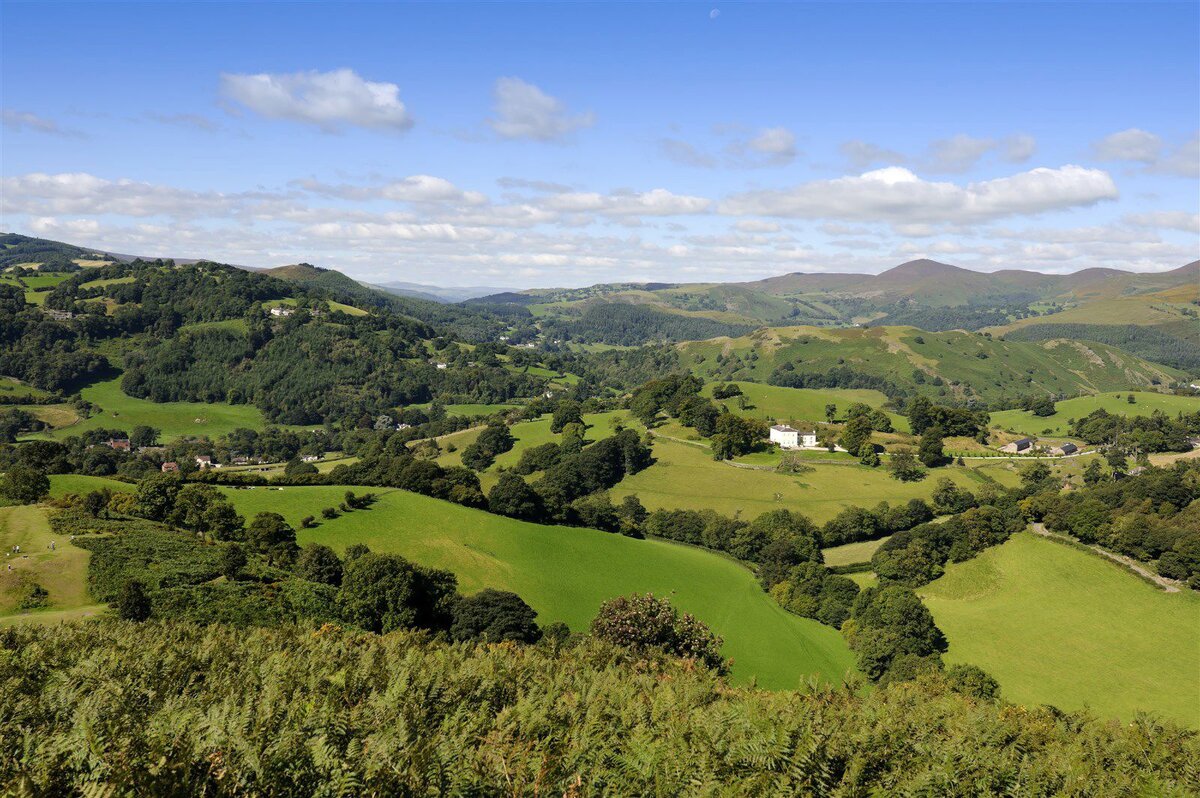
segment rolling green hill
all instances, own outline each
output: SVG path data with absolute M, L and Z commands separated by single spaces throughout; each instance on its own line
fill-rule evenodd
M 1144 392 L 1134 392 L 1135 404 L 1127 402 L 1128 391 L 1075 398 L 1057 402 L 1054 415 L 1043 417 L 1035 416 L 1030 411 L 1014 410 L 991 413 L 992 426 L 998 425 L 1005 430 L 1031 435 L 1042 434 L 1065 435 L 1069 433 L 1069 420 L 1082 418 L 1101 408 L 1111 414 L 1127 416 L 1149 416 L 1155 411 L 1161 411 L 1173 416 L 1180 412 L 1189 413 L 1200 412 L 1200 397 L 1190 397 Z
M 831 329 L 810 327 L 765 328 L 747 336 L 690 342 L 677 346 L 685 365 L 698 375 L 711 380 L 752 380 L 760 382 L 780 382 L 792 379 L 791 374 L 822 375 L 840 368 L 933 396 L 978 397 L 989 401 L 1040 393 L 1072 395 L 1170 383 L 1184 376 L 1180 371 L 1143 360 L 1106 345 L 1054 340 L 1039 343 L 1011 342 L 960 331 L 926 332 L 906 327 Z
M 539 612 L 539 624 L 562 620 L 576 630 L 584 630 L 601 602 L 612 596 L 644 591 L 664 596 L 709 625 L 725 639 L 724 653 L 734 659 L 733 675 L 741 684 L 753 679 L 767 688 L 795 688 L 811 675 L 836 683 L 853 669 L 852 658 L 837 630 L 787 613 L 764 593 L 750 572 L 735 562 L 704 550 L 658 541 L 633 539 L 588 529 L 544 526 L 501 517 L 403 491 L 385 491 L 371 509 L 352 512 L 298 533 L 300 542 L 321 542 L 340 551 L 352 543 L 364 543 L 377 552 L 395 552 L 422 564 L 453 570 L 465 592 L 491 587 L 515 591 Z M 249 516 L 261 511 L 278 511 L 295 526 L 303 515 L 318 515 L 321 508 L 341 502 L 346 487 L 293 487 L 281 489 L 226 490 L 228 496 L 242 514 Z
M 1138 709 L 1148 709 L 1195 727 L 1200 727 L 1198 653 L 1200 649 L 1200 597 L 1190 591 L 1166 594 L 1098 556 L 1025 532 L 963 564 L 951 564 L 943 577 L 918 591 L 950 643 L 947 662 L 968 662 L 984 668 L 1000 682 L 1005 698 L 1023 704 L 1049 703 L 1067 711 L 1088 707 L 1097 714 L 1129 720 Z
M 1015 484 L 1017 477 L 1006 460 L 970 468 L 952 467 L 942 469 L 921 482 L 903 483 L 892 478 L 884 468 L 868 468 L 847 455 L 830 457 L 814 454 L 822 459 L 809 462 L 814 470 L 797 475 L 782 474 L 770 469 L 743 467 L 713 460 L 707 444 L 689 443 L 657 435 L 653 444 L 654 465 L 626 478 L 611 491 L 614 500 L 635 493 L 648 509 L 707 509 L 748 520 L 766 512 L 783 508 L 804 514 L 822 524 L 848 506 L 873 507 L 883 500 L 894 504 L 914 498 L 930 499 L 938 478 L 945 475 L 970 491 L 990 479 L 1005 485 Z M 845 462 L 825 462 L 845 458 Z

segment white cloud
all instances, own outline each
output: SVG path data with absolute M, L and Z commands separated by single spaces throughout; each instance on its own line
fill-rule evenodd
M 83 137 L 82 132 L 61 128 L 56 121 L 27 112 L 23 112 L 13 109 L 5 108 L 0 114 L 0 119 L 4 128 L 16 132 L 27 130 L 40 133 L 72 137 Z
M 217 122 L 202 115 L 185 113 L 175 114 L 147 113 L 147 117 L 162 124 L 199 130 L 204 132 L 213 133 L 218 131 L 221 127 Z
M 659 143 L 660 150 L 667 159 L 683 165 L 707 168 L 716 166 L 716 159 L 712 156 L 701 151 L 691 144 L 683 140 L 668 138 L 664 138 Z
M 1140 129 L 1132 128 L 1106 136 L 1092 146 L 1097 159 L 1108 161 L 1131 161 L 1151 164 L 1158 160 L 1162 147 L 1162 141 L 1159 136 Z
M 749 233 L 773 233 L 780 232 L 782 228 L 778 223 L 768 221 L 753 219 L 738 220 L 733 226 L 739 231 Z
M 1014 163 L 1022 163 L 1028 160 L 1035 153 L 1037 145 L 1035 137 L 1025 134 L 1014 134 L 1004 139 L 1001 145 L 1003 149 L 1002 156 L 1004 160 Z
M 746 143 L 748 149 L 767 157 L 770 163 L 788 163 L 796 157 L 796 143 L 794 133 L 783 127 L 766 128 Z
M 399 87 L 394 83 L 366 81 L 352 70 L 344 68 L 328 72 L 309 71 L 285 74 L 221 74 L 221 90 L 225 96 L 259 114 L 274 119 L 285 119 L 314 125 L 328 132 L 335 132 L 347 125 L 387 131 L 405 131 L 413 125 L 413 120 L 399 95 Z
M 1151 212 L 1129 214 L 1122 219 L 1128 223 L 1139 227 L 1176 230 L 1195 233 L 1200 233 L 1200 214 L 1183 211 L 1157 211 Z
M 635 215 L 658 216 L 685 215 L 704 213 L 711 207 L 712 201 L 706 198 L 676 194 L 661 188 L 642 193 L 623 193 L 603 194 L 592 192 L 573 192 L 547 196 L 542 203 L 544 207 L 570 213 L 593 213 L 610 216 L 630 216 Z
M 1166 156 L 1156 163 L 1150 166 L 1148 170 L 1152 172 L 1192 178 L 1200 178 L 1200 133 L 1198 133 L 1169 152 Z
M 851 140 L 840 145 L 840 151 L 854 169 L 864 169 L 879 163 L 890 164 L 904 163 L 907 159 L 904 155 L 896 151 L 888 149 L 860 140 Z
M 926 167 L 930 172 L 947 173 L 963 173 L 975 166 L 983 155 L 995 147 L 997 142 L 989 138 L 976 138 L 963 134 L 959 134 L 947 139 L 937 140 L 930 144 Z
M 926 222 L 975 222 L 1089 205 L 1118 196 L 1117 189 L 1107 172 L 1071 165 L 1056 169 L 1038 168 L 1009 177 L 972 183 L 962 186 L 946 182 L 928 182 L 903 167 L 889 167 L 854 176 L 805 183 L 787 190 L 761 190 L 732 195 L 720 204 L 720 211 L 725 214 L 892 222 L 897 223 Z
M 384 199 L 399 202 L 460 202 L 468 204 L 481 204 L 487 201 L 485 196 L 478 192 L 464 191 L 446 179 L 428 175 L 415 175 L 373 186 L 332 185 L 310 180 L 297 181 L 298 186 L 315 194 L 353 200 Z
M 524 138 L 545 141 L 559 140 L 576 130 L 593 126 L 596 118 L 592 112 L 571 115 L 561 101 L 548 95 L 536 86 L 514 77 L 504 77 L 497 80 L 494 89 L 494 110 L 496 117 L 487 121 L 493 130 L 503 138 L 514 139 Z

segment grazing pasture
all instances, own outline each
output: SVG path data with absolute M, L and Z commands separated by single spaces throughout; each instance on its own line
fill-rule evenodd
M 971 561 L 950 565 L 944 577 L 918 590 L 950 642 L 947 662 L 968 662 L 984 668 L 1000 682 L 1005 698 L 1021 704 L 1051 704 L 1067 711 L 1090 707 L 1096 714 L 1129 720 L 1139 708 L 1200 728 L 1200 597 L 1191 591 L 1167 594 L 1100 556 L 1022 531 L 1000 547 L 990 548 Z
M 87 593 L 86 575 L 89 552 L 52 533 L 44 508 L 33 505 L 0 507 L 0 548 L 6 555 L 0 559 L 0 624 L 9 616 L 37 618 L 44 612 L 71 610 L 89 605 L 91 601 Z M 35 583 L 47 591 L 43 606 L 31 609 L 20 608 L 21 599 Z M 20 553 L 12 552 L 14 546 L 20 546 Z M 55 549 L 49 548 L 52 541 Z
M 853 669 L 852 658 L 837 630 L 787 613 L 763 592 L 751 573 L 740 564 L 702 549 L 653 540 L 637 540 L 596 530 L 539 525 L 502 517 L 403 491 L 351 488 L 359 492 L 374 490 L 380 498 L 370 509 L 353 511 L 298 532 L 300 543 L 320 542 L 342 552 L 351 543 L 364 543 L 374 551 L 398 553 L 419 563 L 453 570 L 468 593 L 488 586 L 517 592 L 539 612 L 538 623 L 565 622 L 578 632 L 585 629 L 602 601 L 613 596 L 643 591 L 665 596 L 706 623 L 725 638 L 724 654 L 734 659 L 733 676 L 742 685 L 753 679 L 767 688 L 795 688 L 811 675 L 836 684 Z M 341 503 L 347 486 L 272 489 L 225 490 L 239 511 L 249 517 L 260 511 L 277 511 L 295 526 L 304 515 L 320 515 L 320 509 Z
M 1113 392 L 1064 400 L 1056 403 L 1056 411 L 1052 416 L 1040 417 L 1023 410 L 1010 410 L 991 413 L 991 425 L 1002 429 L 1030 435 L 1049 434 L 1062 436 L 1069 433 L 1069 420 L 1082 418 L 1100 408 L 1111 414 L 1126 416 L 1148 416 L 1157 410 L 1173 416 L 1181 412 L 1186 413 L 1200 412 L 1200 398 L 1150 392 L 1132 392 L 1136 402 L 1130 404 L 1127 398 L 1131 392 Z
M 827 521 L 847 506 L 873 507 L 880 502 L 901 503 L 913 498 L 929 499 L 940 477 L 947 476 L 966 489 L 974 489 L 989 478 L 1005 485 L 1015 484 L 1019 477 L 1006 461 L 969 467 L 952 466 L 933 470 L 922 482 L 902 483 L 892 478 L 884 467 L 869 468 L 849 459 L 845 464 L 812 462 L 812 471 L 791 475 L 758 468 L 747 468 L 713 460 L 707 445 L 687 443 L 656 437 L 652 451 L 656 462 L 648 468 L 623 480 L 611 492 L 615 500 L 627 494 L 636 494 L 648 509 L 711 509 L 726 515 L 753 518 L 767 511 L 784 508 L 805 514 L 817 522 Z
M 799 389 L 746 382 L 737 382 L 748 405 L 742 410 L 737 396 L 717 401 L 732 412 L 748 417 L 763 419 L 774 419 L 781 422 L 826 422 L 825 406 L 833 403 L 837 408 L 836 420 L 845 420 L 847 411 L 851 404 L 863 403 L 875 408 L 880 408 L 889 400 L 883 393 L 873 390 L 839 389 Z M 907 433 L 910 429 L 907 418 L 898 414 L 889 412 L 889 416 L 896 431 Z M 711 398 L 715 383 L 710 383 L 703 388 L 702 394 Z
M 137 425 L 148 425 L 160 430 L 162 441 L 168 441 L 184 435 L 213 437 L 225 434 L 237 428 L 262 429 L 266 424 L 261 411 L 252 405 L 233 405 L 220 403 L 176 402 L 158 403 L 128 396 L 121 391 L 119 377 L 88 386 L 80 391 L 83 398 L 102 409 L 100 412 L 76 424 L 32 437 L 47 437 L 59 439 L 97 428 L 128 430 Z

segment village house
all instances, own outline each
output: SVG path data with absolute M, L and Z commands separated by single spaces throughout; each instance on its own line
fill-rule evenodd
M 435 367 L 439 370 L 443 370 L 447 369 L 447 363 L 443 362 L 436 362 Z
M 1050 453 L 1056 456 L 1065 456 L 1077 453 L 1079 450 L 1076 444 L 1068 442 L 1052 449 Z
M 162 464 L 161 468 L 161 472 L 166 473 L 178 472 L 179 468 L 177 463 L 173 461 L 167 461 Z
M 1026 437 L 1012 442 L 1002 447 L 999 451 L 1007 453 L 1032 453 L 1034 444 L 1034 439 Z
M 118 438 L 110 438 L 106 443 L 106 445 L 115 450 L 122 451 L 131 451 L 131 445 L 129 440 L 124 438 L 116 439 Z
M 308 454 L 308 455 L 301 455 L 301 461 L 305 463 L 311 463 L 319 461 L 322 457 L 319 455 Z
M 283 306 L 273 307 L 269 311 L 271 316 L 278 317 L 287 317 L 293 315 L 295 309 L 291 307 Z
M 215 463 L 214 463 L 211 456 L 205 455 L 197 455 L 194 460 L 199 468 L 204 469 L 215 467 L 220 467 Z
M 400 422 L 396 426 L 396 430 L 399 431 L 405 430 L 411 428 L 412 424 Z

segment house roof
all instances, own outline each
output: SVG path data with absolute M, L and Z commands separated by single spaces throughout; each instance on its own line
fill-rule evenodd
M 1061 451 L 1068 452 L 1074 452 L 1079 448 L 1073 443 L 1068 443 L 1065 443 L 1058 447 Z
M 787 425 L 773 425 L 770 429 L 781 432 L 799 432 L 799 430 L 793 428 Z
M 1020 448 L 1024 448 L 1025 447 L 1033 444 L 1033 439 L 1027 437 L 1014 441 L 1013 443 Z

